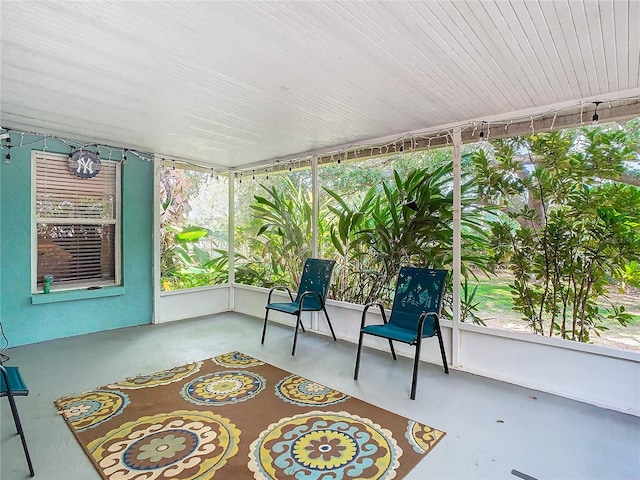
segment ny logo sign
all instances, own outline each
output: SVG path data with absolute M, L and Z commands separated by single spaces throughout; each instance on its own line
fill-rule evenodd
M 69 165 L 70 171 L 78 177 L 87 179 L 94 177 L 99 173 L 101 166 L 101 162 L 99 158 L 94 152 L 79 150 L 74 153 L 69 160 Z
M 91 175 L 93 172 L 93 159 L 89 157 L 83 157 L 85 156 L 78 158 L 78 162 L 77 173 L 88 175 L 86 174 Z

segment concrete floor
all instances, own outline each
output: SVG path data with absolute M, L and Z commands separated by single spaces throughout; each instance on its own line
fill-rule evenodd
M 359 382 L 352 380 L 356 346 L 345 342 L 334 343 L 327 337 L 308 333 L 300 335 L 296 357 L 290 356 L 293 329 L 270 323 L 265 344 L 260 346 L 261 320 L 234 313 L 161 325 L 136 327 L 57 340 L 6 350 L 11 358 L 7 365 L 18 365 L 31 391 L 29 397 L 17 399 L 37 477 L 44 480 L 91 480 L 100 478 L 62 419 L 58 417 L 53 401 L 60 396 L 86 391 L 101 385 L 207 358 L 230 351 L 238 350 L 356 397 L 447 432 L 445 437 L 406 479 L 518 479 L 512 469 L 537 479 L 640 479 L 640 418 L 631 416 L 532 390 L 452 370 L 448 377 L 437 365 L 421 364 L 417 401 L 409 400 L 411 360 L 402 358 L 395 362 L 384 352 L 364 349 Z M 15 433 L 7 401 L 3 399 L 1 407 L 1 480 L 28 479 L 28 472 L 18 437 Z

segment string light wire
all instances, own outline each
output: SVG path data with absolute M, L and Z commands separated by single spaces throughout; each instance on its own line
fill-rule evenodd
M 348 160 L 350 155 L 355 159 L 359 158 L 359 153 L 369 150 L 370 156 L 374 156 L 374 149 L 378 150 L 379 154 L 390 151 L 392 146 L 395 151 L 404 152 L 405 140 L 410 140 L 410 150 L 415 151 L 418 147 L 418 139 L 428 144 L 426 149 L 431 150 L 434 140 L 446 137 L 444 144 L 449 144 L 447 135 L 442 135 L 440 131 L 430 133 L 427 129 L 424 133 L 405 133 L 391 141 L 372 144 L 356 145 L 331 152 L 316 154 L 320 156 L 322 163 Z M 553 113 L 550 130 L 553 131 L 559 113 L 572 111 L 580 107 L 580 126 L 584 125 L 585 100 L 562 108 L 552 109 L 535 115 L 521 116 L 515 116 L 509 120 L 492 122 L 495 125 L 503 125 L 506 132 L 513 123 L 520 123 L 528 119 L 531 132 L 535 133 L 535 120 L 549 116 Z M 67 145 L 71 148 L 78 148 L 81 144 L 76 141 L 49 134 L 11 129 L 4 129 L 8 132 L 20 133 L 20 147 L 25 147 L 43 141 L 45 151 L 50 147 L 48 143 L 49 138 L 57 140 Z M 260 164 L 256 163 L 251 169 L 266 168 L 266 173 L 288 168 L 289 172 L 296 168 L 302 168 L 305 158 L 295 158 L 279 159 L 269 162 Z M 109 160 L 112 160 L 113 151 L 120 151 L 124 158 L 128 151 L 140 159 L 149 161 L 153 158 L 159 159 L 164 162 L 166 158 L 162 155 L 139 152 L 127 148 L 95 143 L 88 145 L 96 147 L 99 155 L 103 155 L 100 149 L 106 149 L 109 153 Z M 207 170 L 211 168 L 210 164 L 202 164 L 188 160 L 180 159 L 171 159 L 173 166 L 177 160 L 181 166 Z M 474 137 L 478 127 L 478 121 L 474 120 L 457 125 L 450 128 L 460 128 L 463 132 L 471 129 L 470 137 Z M 616 103 L 630 100 L 639 101 L 638 95 L 624 98 L 614 99 Z M 242 180 L 244 172 L 252 170 L 236 170 L 234 177 Z M 486 122 L 488 138 L 490 135 L 490 123 Z M 30 140 L 25 139 L 25 135 L 36 137 Z M 610 100 L 606 100 L 609 108 L 613 108 Z M 222 174 L 234 169 L 222 169 Z M 480 137 L 484 136 L 482 127 Z

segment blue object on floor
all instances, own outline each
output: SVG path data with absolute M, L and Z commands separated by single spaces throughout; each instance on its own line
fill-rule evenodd
M 323 311 L 330 329 L 333 339 L 337 341 L 332 325 L 325 307 L 325 302 L 335 264 L 336 261 L 308 258 L 305 262 L 300 283 L 295 300 L 290 289 L 285 286 L 276 286 L 270 290 L 266 307 L 261 343 L 264 344 L 268 316 L 271 309 L 296 316 L 296 322 L 292 352 L 294 356 L 295 354 L 299 326 L 305 331 L 301 321 L 300 316 L 303 311 Z M 271 303 L 272 293 L 276 290 L 286 290 L 291 301 L 282 303 Z
M 7 397 L 9 402 L 17 432 L 20 435 L 31 478 L 35 475 L 27 445 L 25 436 L 14 399 L 15 396 L 27 396 L 29 391 L 20 374 L 18 367 L 0 365 L 0 397 Z
M 397 341 L 416 346 L 411 393 L 411 399 L 415 400 L 421 343 L 423 338 L 437 336 L 439 343 L 445 373 L 449 373 L 439 320 L 448 270 L 418 268 L 414 267 L 402 267 L 399 272 L 394 299 L 389 320 L 387 320 L 383 305 L 378 302 L 373 302 L 366 305 L 363 311 L 354 375 L 354 379 L 358 380 L 362 344 L 364 333 L 388 339 L 393 360 L 397 359 L 392 341 Z M 373 306 L 377 306 L 382 313 L 383 324 L 365 326 L 367 310 Z

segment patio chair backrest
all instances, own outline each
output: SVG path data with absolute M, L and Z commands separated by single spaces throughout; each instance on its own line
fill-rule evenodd
M 434 312 L 439 315 L 441 310 L 443 297 L 448 271 L 440 269 L 432 269 L 412 267 L 402 267 L 399 274 L 389 323 L 401 328 L 415 332 L 421 312 Z M 429 316 L 425 321 L 423 329 L 423 336 L 430 336 L 434 334 L 433 316 Z
M 305 262 L 298 291 L 296 298 L 296 302 L 298 302 L 303 293 L 309 291 L 317 292 L 321 295 L 323 303 L 326 298 L 328 291 L 334 267 L 336 262 L 333 260 L 325 260 L 312 258 L 308 258 Z M 305 297 L 303 305 L 305 309 L 316 308 L 319 310 L 323 307 L 316 295 Z

